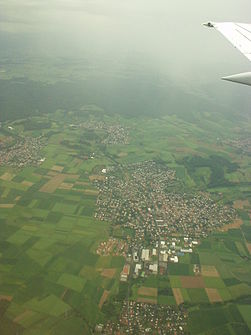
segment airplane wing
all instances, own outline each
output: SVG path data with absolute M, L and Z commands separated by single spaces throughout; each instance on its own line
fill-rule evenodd
M 206 26 L 211 28 L 215 28 L 217 30 L 225 37 L 243 54 L 251 61 L 251 24 L 247 24 L 230 22 L 222 22 L 218 23 L 214 22 L 210 22 L 203 24 Z M 222 79 L 239 83 L 245 84 L 251 86 L 251 72 L 240 74 L 222 78 Z

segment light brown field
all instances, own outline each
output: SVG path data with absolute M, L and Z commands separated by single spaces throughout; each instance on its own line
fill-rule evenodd
M 10 174 L 12 173 L 5 172 L 0 178 L 1 179 L 5 181 L 11 181 L 14 177 L 16 175 Z
M 53 177 L 44 185 L 40 188 L 40 192 L 53 193 L 60 185 L 64 180 L 66 177 L 66 175 L 62 174 L 58 174 Z
M 218 292 L 218 290 L 213 288 L 207 288 L 205 289 L 208 296 L 209 300 L 211 303 L 222 302 L 222 299 Z
M 142 288 L 141 286 L 138 290 L 138 295 L 148 296 L 153 297 L 157 297 L 157 288 L 151 288 L 142 286 Z
M 51 169 L 54 171 L 58 172 L 62 172 L 64 168 L 64 166 L 54 165 Z
M 176 152 L 180 153 L 184 153 L 188 154 L 189 153 L 194 154 L 195 152 L 192 148 L 184 147 L 177 147 L 176 150 Z
M 92 195 L 97 196 L 99 193 L 99 191 L 97 190 L 85 189 L 87 190 L 83 190 L 83 193 L 87 195 Z
M 63 189 L 68 190 L 73 189 L 71 188 L 75 185 L 70 183 L 65 183 L 63 182 L 59 187 L 59 189 Z
M 75 185 L 88 186 L 91 184 L 88 182 L 82 182 L 79 181 L 75 183 L 77 184 Z
M 26 181 L 22 181 L 21 184 L 25 186 L 31 187 L 33 184 L 32 182 Z
M 214 267 L 216 266 L 202 265 L 201 268 L 201 273 L 203 276 L 210 277 L 219 277 L 219 274 L 216 268 Z
M 226 225 L 220 228 L 219 230 L 223 232 L 226 232 L 231 229 L 239 229 L 240 227 L 243 223 L 242 219 L 235 219 L 233 223 L 231 224 Z
M 251 255 L 251 243 L 246 243 L 247 247 L 248 250 Z
M 177 305 L 179 305 L 183 303 L 184 303 L 184 299 L 182 295 L 181 290 L 178 288 L 172 288 L 173 294 L 175 298 Z
M 59 174 L 55 171 L 49 171 L 47 174 L 48 176 L 53 177 Z
M 116 269 L 114 268 L 107 268 L 103 270 L 101 274 L 102 276 L 108 278 L 112 278 L 114 277 L 116 273 Z
M 118 155 L 120 158 L 128 156 L 128 153 L 126 152 L 120 152 Z
M 182 285 L 183 288 L 204 288 L 205 286 L 204 282 L 202 277 L 195 276 L 197 277 L 189 276 L 180 276 L 180 278 Z
M 11 302 L 13 298 L 12 296 L 6 295 L 0 295 L 0 301 L 3 300 L 5 300 Z
M 91 175 L 90 177 L 89 175 L 89 180 L 92 182 L 96 180 L 99 181 L 105 181 L 106 177 L 102 175 Z
M 15 201 L 19 201 L 21 198 L 21 196 L 17 196 L 15 199 Z
M 141 297 L 137 299 L 137 302 L 144 303 L 157 304 L 157 299 L 155 298 L 156 299 L 146 298 Z
M 0 208 L 6 208 L 4 209 L 9 208 L 13 208 L 14 206 L 14 204 L 0 204 Z
M 65 174 L 58 174 L 53 177 L 44 185 L 40 188 L 40 190 L 41 192 L 52 193 L 61 185 L 66 178 L 70 178 L 75 179 L 79 178 L 79 175 Z
M 99 305 L 99 309 L 101 309 L 104 303 L 107 299 L 109 295 L 109 291 L 105 290 L 103 293 L 102 297 L 100 299 L 98 307 Z
M 249 205 L 249 201 L 247 200 L 242 201 L 244 200 L 237 200 L 235 201 L 234 202 L 234 208 L 237 209 L 243 209 L 244 207 L 248 207 Z
M 33 312 L 29 310 L 26 310 L 26 311 L 17 316 L 13 321 L 17 323 L 21 321 L 27 317 L 28 317 L 33 314 Z

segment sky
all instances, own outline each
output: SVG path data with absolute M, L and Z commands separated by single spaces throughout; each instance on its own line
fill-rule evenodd
M 122 67 L 128 66 L 131 62 L 137 65 L 147 64 L 149 70 L 167 75 L 174 80 L 182 82 L 188 86 L 190 82 L 207 84 L 218 80 L 223 76 L 248 71 L 251 65 L 249 61 L 229 44 L 217 31 L 203 27 L 202 23 L 206 21 L 230 21 L 251 23 L 251 0 L 203 0 L 67 0 L 0 0 L 0 43 L 13 54 L 23 51 L 36 55 L 50 57 L 56 56 L 72 58 L 86 58 L 91 62 L 96 62 L 96 59 L 109 60 L 111 64 L 115 63 Z

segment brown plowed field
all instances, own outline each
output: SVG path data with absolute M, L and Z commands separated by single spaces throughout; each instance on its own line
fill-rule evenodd
M 102 297 L 100 298 L 99 305 L 98 305 L 100 309 L 101 309 L 104 303 L 108 297 L 109 293 L 109 291 L 105 290 L 103 293 Z
M 231 229 L 239 229 L 240 227 L 243 223 L 244 222 L 240 219 L 235 219 L 233 223 L 231 224 L 226 225 L 220 228 L 219 230 L 223 232 L 226 232 Z
M 249 201 L 247 200 L 242 201 L 244 200 L 237 200 L 235 201 L 234 202 L 234 208 L 237 209 L 243 209 L 244 207 L 248 207 L 249 205 Z
M 109 278 L 113 278 L 115 276 L 116 270 L 115 268 L 107 268 L 103 270 L 101 274 L 103 277 Z
M 180 278 L 182 285 L 183 288 L 205 288 L 205 285 L 202 277 L 195 276 L 197 277 L 189 276 L 181 276 Z
M 12 301 L 13 297 L 8 295 L 0 295 L 0 302 L 2 300 L 6 300 L 10 302 Z

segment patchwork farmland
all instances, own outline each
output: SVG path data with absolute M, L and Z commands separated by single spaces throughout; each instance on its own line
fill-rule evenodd
M 145 119 L 139 124 L 124 120 L 127 139 L 122 141 L 113 119 L 102 115 L 111 126 L 99 126 L 100 122 L 84 120 L 73 123 L 72 116 L 59 111 L 51 116 L 51 129 L 24 131 L 22 123 L 16 125 L 15 132 L 31 137 L 43 135 L 46 139 L 38 154 L 44 159 L 38 164 L 31 164 L 32 160 L 22 167 L 0 165 L 0 317 L 1 335 L 31 335 L 92 334 L 101 328 L 104 334 L 121 331 L 131 334 L 143 334 L 153 326 L 152 333 L 164 331 L 168 334 L 249 334 L 251 329 L 250 313 L 251 281 L 250 247 L 251 243 L 250 206 L 250 190 L 243 184 L 217 188 L 213 183 L 216 173 L 222 166 L 222 182 L 233 179 L 238 172 L 236 166 L 224 158 L 227 152 L 231 158 L 238 162 L 239 156 L 228 147 L 216 147 L 221 156 L 195 159 L 201 152 L 206 153 L 215 148 L 216 144 L 209 145 L 207 136 L 187 141 L 188 124 L 178 122 L 173 116 L 153 123 Z M 131 213 L 125 212 L 125 206 L 116 209 L 119 213 L 115 221 L 108 217 L 101 222 L 96 215 L 102 194 L 97 186 L 106 187 L 106 179 L 114 176 L 108 172 L 111 167 L 118 178 L 124 177 L 126 192 L 138 192 L 137 173 L 142 168 L 142 185 L 148 178 L 150 190 L 154 185 L 156 196 L 161 191 L 166 202 L 163 210 L 159 211 L 161 198 L 154 197 L 154 210 L 158 215 L 157 219 L 159 236 L 151 240 L 155 224 L 152 220 L 153 211 L 150 207 L 146 192 L 134 195 Z M 176 231 L 177 227 L 186 227 L 186 221 L 196 213 L 196 222 L 205 220 L 205 226 L 213 213 L 215 223 L 207 234 L 201 233 L 200 225 L 195 225 L 199 238 L 189 252 L 190 242 L 182 242 L 182 253 L 175 244 L 166 260 L 160 258 L 158 242 L 187 239 L 182 230 Z M 165 223 L 161 212 L 173 214 L 170 203 L 178 214 L 180 203 L 185 207 L 178 225 L 172 215 L 173 234 Z M 151 248 L 152 265 L 166 263 L 154 271 L 147 260 L 133 260 L 135 250 L 139 259 L 142 251 Z M 125 264 L 131 266 L 125 282 L 121 281 L 121 273 Z M 192 199 L 203 196 L 203 201 L 192 202 L 182 196 L 192 191 Z M 245 164 L 239 168 L 248 177 L 250 160 L 246 158 Z M 155 181 L 167 172 L 176 177 L 171 184 L 164 178 Z M 142 224 L 141 236 L 135 233 L 135 223 L 138 219 Z M 168 141 L 154 141 L 161 134 L 168 134 Z M 130 173 L 134 173 L 135 182 L 127 184 Z M 107 131 L 117 130 L 106 142 Z M 178 255 L 178 262 L 172 261 L 172 251 Z M 137 276 L 135 270 L 135 262 L 141 263 Z M 165 197 L 168 193 L 176 198 L 172 202 Z M 151 223 L 146 230 L 144 216 Z M 96 118 L 88 113 L 82 118 Z M 108 194 L 115 189 L 106 188 Z M 189 234 L 194 231 L 192 224 Z M 148 174 L 148 165 L 152 170 Z

